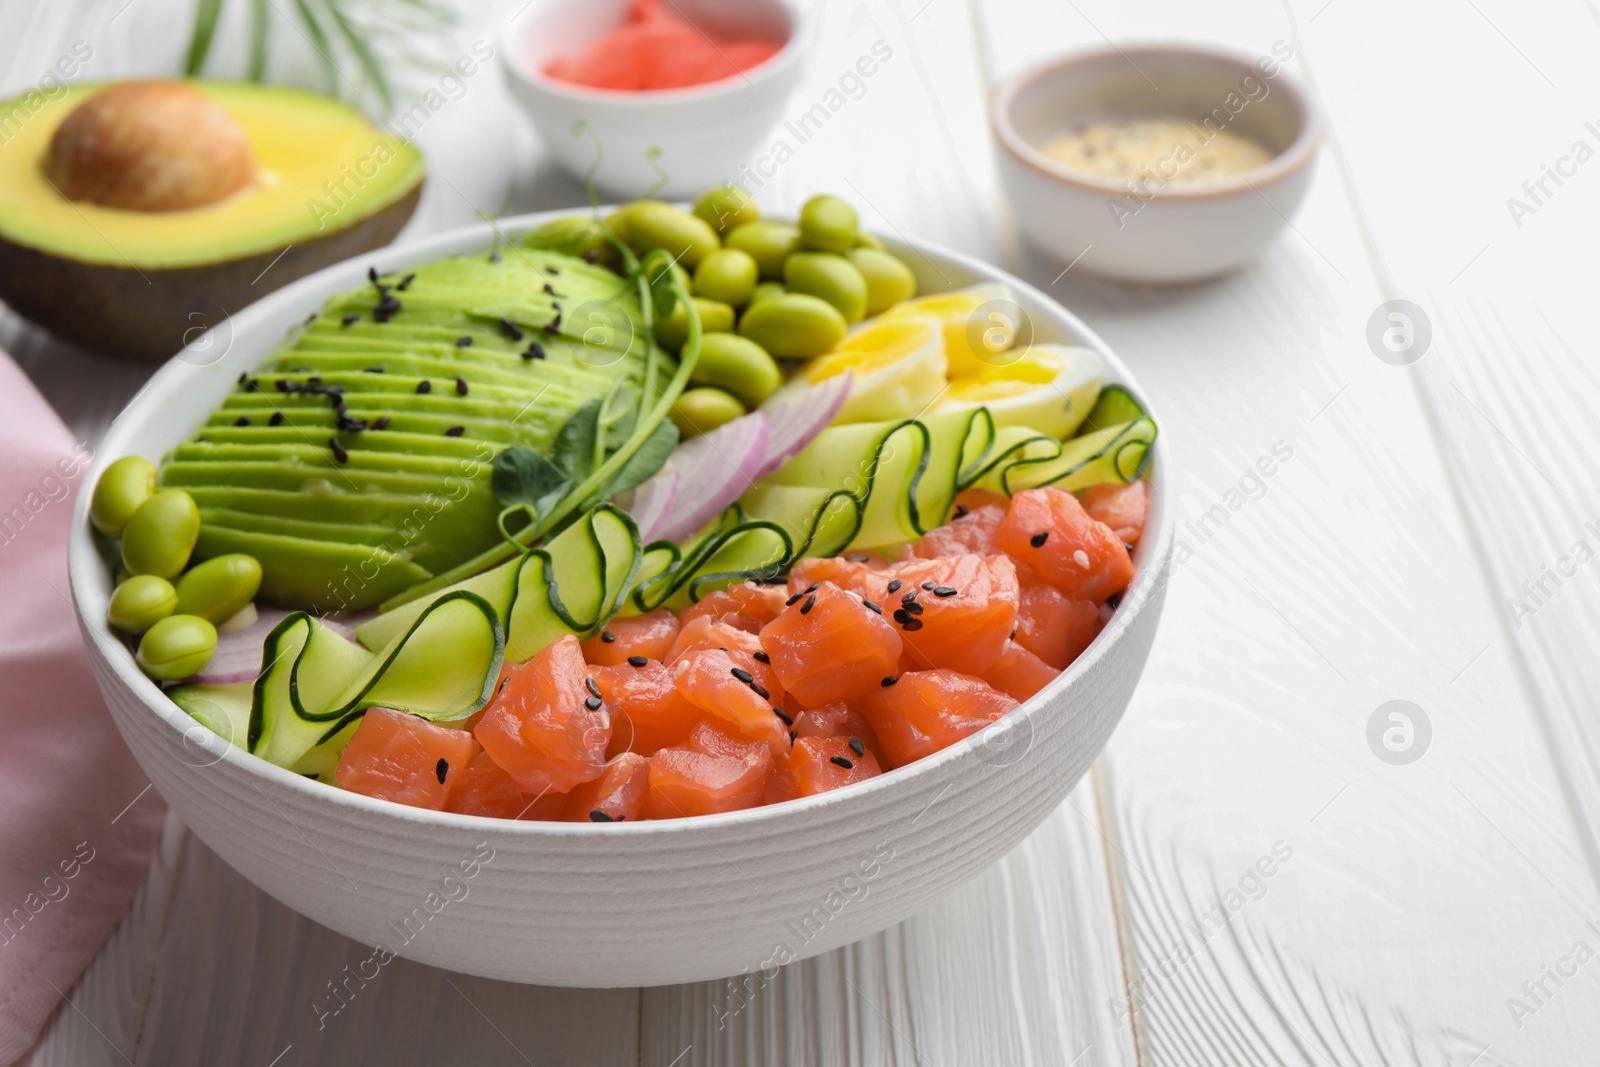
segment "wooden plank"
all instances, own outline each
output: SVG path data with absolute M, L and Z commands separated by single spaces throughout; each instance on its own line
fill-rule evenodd
M 1449 157 L 1441 140 L 1399 165 L 1384 148 L 1436 109 L 1482 121 L 1429 80 L 1372 76 L 1405 69 L 1419 53 L 1454 53 L 1437 34 L 1437 7 L 1410 7 L 1401 18 L 1417 32 L 1395 41 L 1391 5 L 1334 3 L 1317 22 L 1348 19 L 1336 49 L 1347 83 L 1360 86 L 1368 167 L 1354 183 L 1361 200 L 1383 191 L 1396 213 L 1368 231 L 1348 194 L 1337 156 L 1326 152 L 1302 215 L 1256 267 L 1206 286 L 1132 290 L 1070 272 L 1050 289 L 1113 343 L 1165 407 L 1164 432 L 1178 442 L 1180 556 L 1157 646 L 1136 700 L 1107 757 L 1124 856 L 1138 966 L 1136 993 L 1152 1063 L 1557 1063 L 1582 1061 L 1600 1025 L 1588 1009 L 1600 976 L 1583 974 L 1543 997 L 1535 1019 L 1513 1015 L 1509 1002 L 1587 939 L 1597 897 L 1549 758 L 1455 501 L 1453 445 L 1432 440 L 1428 412 L 1404 374 L 1368 351 L 1365 322 L 1386 294 L 1369 257 L 1368 233 L 1392 233 L 1399 216 L 1435 195 L 1405 179 Z M 1059 5 L 1013 0 L 983 7 L 991 67 L 999 74 L 1056 49 L 1150 34 L 1224 40 L 1261 55 L 1282 39 L 1319 67 L 1324 48 L 1304 45 L 1278 5 Z M 1432 721 L 1431 747 L 1409 767 L 1387 764 L 1367 742 L 1368 719 L 1388 699 L 1413 700 Z M 1030 279 L 1048 287 L 1064 267 L 1019 246 L 1018 259 Z M 1463 244 L 1444 221 L 1421 242 Z M 1352 134 L 1334 109 L 1335 146 Z M 1476 66 L 1483 97 L 1497 83 Z M 1319 4 L 1295 5 L 1302 26 Z
M 1495 640 L 1510 638 L 1525 691 L 1539 715 L 1571 805 L 1584 829 L 1583 845 L 1590 868 L 1600 876 L 1600 741 L 1591 695 L 1600 687 L 1600 664 L 1591 652 L 1600 629 L 1600 569 L 1589 566 L 1600 546 L 1596 490 L 1600 435 L 1593 414 L 1600 392 L 1592 318 L 1594 269 L 1588 238 L 1600 221 L 1599 178 L 1600 118 L 1590 105 L 1600 81 L 1592 61 L 1600 36 L 1591 6 L 1576 2 L 1527 6 L 1487 1 L 1420 20 L 1415 11 L 1385 12 L 1386 30 L 1369 50 L 1374 63 L 1386 63 L 1427 37 L 1448 36 L 1454 46 L 1430 49 L 1409 69 L 1430 97 L 1448 103 L 1396 139 L 1397 117 L 1347 57 L 1347 48 L 1375 6 L 1359 0 L 1330 10 L 1303 27 L 1331 113 L 1342 122 L 1341 152 L 1353 180 L 1362 185 L 1362 219 L 1389 297 L 1418 301 L 1432 321 L 1433 345 L 1412 368 L 1414 380 L 1444 445 L 1445 461 L 1497 601 Z M 1426 198 L 1409 196 L 1397 185 L 1369 180 L 1379 168 L 1413 172 L 1483 130 L 1494 130 L 1493 142 Z

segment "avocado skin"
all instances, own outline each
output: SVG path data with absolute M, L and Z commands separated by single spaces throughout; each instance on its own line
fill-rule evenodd
M 329 265 L 388 244 L 405 225 L 418 204 L 424 183 L 420 182 L 406 196 L 348 226 L 292 244 L 287 251 L 274 250 L 230 260 L 178 268 L 144 268 L 85 263 L 0 238 L 0 298 L 21 315 L 62 338 L 99 352 L 145 361 L 165 361 L 210 327 L 271 291 Z

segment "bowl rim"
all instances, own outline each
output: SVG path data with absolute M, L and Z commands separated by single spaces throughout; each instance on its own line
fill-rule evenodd
M 957 743 L 906 766 L 838 790 L 733 812 L 606 825 L 502 819 L 417 808 L 333 788 L 272 764 L 213 734 L 225 749 L 212 763 L 226 762 L 264 782 L 380 818 L 483 833 L 488 830 L 535 839 L 571 838 L 577 835 L 703 835 L 709 828 L 750 827 L 805 815 L 836 804 L 862 802 L 917 775 L 930 775 L 980 747 L 992 724 Z M 402 269 L 450 255 L 471 254 L 581 209 L 567 208 L 466 225 L 426 238 L 364 252 L 292 282 L 231 316 L 235 339 L 263 331 L 282 306 L 323 299 L 350 285 L 367 264 L 388 260 L 387 267 Z M 1158 434 L 1145 465 L 1155 491 L 1141 545 L 1142 563 L 1112 618 L 1087 649 L 1051 683 L 998 722 L 1026 723 L 1097 664 L 1131 629 L 1137 615 L 1149 608 L 1168 579 L 1174 533 L 1164 434 Z M 69 540 L 69 581 L 81 631 L 124 690 L 172 729 L 177 743 L 186 744 L 199 726 L 138 668 L 132 653 L 104 622 L 109 596 L 92 593 L 93 568 L 106 568 L 87 519 L 91 490 L 78 492 Z M 905 239 L 886 242 L 890 248 L 903 247 L 933 262 L 943 261 L 989 281 L 1009 285 L 1027 315 L 1029 303 L 1058 320 L 1081 346 L 1095 351 L 1108 364 L 1108 378 L 1133 390 L 1160 427 L 1163 422 L 1132 373 L 1104 341 L 1077 316 L 1026 281 L 973 256 L 928 242 Z M 109 463 L 125 453 L 137 427 L 161 416 L 161 402 L 210 370 L 212 365 L 184 361 L 185 348 L 159 369 L 113 421 L 99 445 L 83 484 L 91 487 Z
M 1130 55 L 1156 57 L 1196 57 L 1236 64 L 1243 70 L 1259 73 L 1256 56 L 1229 46 L 1182 41 L 1149 41 L 1120 46 L 1110 42 L 1052 55 L 1006 78 L 991 91 L 988 104 L 991 132 L 1002 150 L 1019 163 L 1060 184 L 1095 194 L 1130 195 L 1129 187 L 1113 179 L 1070 168 L 1051 159 L 1017 131 L 1011 116 L 1018 97 L 1038 80 L 1061 69 L 1115 57 L 1132 62 Z M 1289 95 L 1301 122 L 1295 139 L 1268 162 L 1235 175 L 1203 182 L 1185 183 L 1168 182 L 1160 188 L 1145 190 L 1140 194 L 1154 200 L 1203 201 L 1259 191 L 1262 186 L 1278 184 L 1306 168 L 1317 153 L 1323 137 L 1323 116 L 1299 80 L 1280 62 L 1280 71 L 1270 79 Z
M 777 78 L 799 63 L 808 47 L 814 20 L 809 6 L 797 0 L 741 0 L 745 3 L 763 3 L 786 12 L 792 24 L 789 34 L 779 51 L 748 70 L 711 82 L 679 88 L 658 90 L 622 90 L 588 87 L 554 79 L 523 61 L 518 49 L 522 38 L 543 12 L 557 0 L 511 0 L 519 9 L 504 21 L 496 36 L 498 57 L 506 78 L 529 89 L 570 104 L 604 104 L 656 109 L 682 104 L 721 99 L 760 88 L 760 83 Z

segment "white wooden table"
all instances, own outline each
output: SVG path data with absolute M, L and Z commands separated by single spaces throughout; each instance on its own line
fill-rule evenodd
M 1156 649 L 1129 713 L 1095 772 L 1045 825 L 997 867 L 897 929 L 786 971 L 745 1006 L 721 983 L 641 990 L 575 991 L 503 985 L 396 962 L 321 1031 L 312 1005 L 361 949 L 262 896 L 171 821 L 138 901 L 34 1054 L 35 1065 L 388 1063 L 625 1064 L 1417 1064 L 1464 1067 L 1595 1063 L 1600 1037 L 1600 725 L 1600 563 L 1600 372 L 1594 326 L 1600 163 L 1584 163 L 1534 204 L 1521 187 L 1584 143 L 1600 150 L 1600 17 L 1586 0 L 1234 0 L 1226 5 L 1163 0 L 833 0 L 820 5 L 821 42 L 798 114 L 880 39 L 894 55 L 756 195 L 771 210 L 791 210 L 818 188 L 854 199 L 869 227 L 924 237 L 994 259 L 1044 288 L 1102 332 L 1161 400 L 1172 445 L 1181 556 Z M 1214 284 L 1147 291 L 1109 285 L 1030 252 L 995 188 L 984 116 L 986 88 L 1016 66 L 1066 47 L 1151 36 L 1216 40 L 1262 54 L 1284 41 L 1331 123 L 1312 190 L 1292 229 L 1253 268 Z M 433 176 L 410 235 L 460 224 L 510 198 L 515 211 L 583 203 L 580 187 L 553 171 L 490 71 L 421 132 Z M 27 86 L 78 39 L 93 43 L 89 77 L 176 70 L 188 16 L 169 0 L 0 0 L 0 72 L 7 94 Z M 94 440 L 145 372 L 59 345 L 7 316 L 0 335 L 80 436 Z M 1430 350 L 1409 368 L 1381 363 L 1364 340 L 1369 315 L 1395 297 L 1420 304 L 1433 324 Z M 1380 759 L 1368 741 L 1369 718 L 1396 698 L 1416 704 L 1432 728 L 1424 756 L 1404 766 Z M 469 11 L 456 35 L 461 49 L 489 32 L 490 15 Z M 1253 478 L 1257 458 L 1277 453 L 1273 476 Z

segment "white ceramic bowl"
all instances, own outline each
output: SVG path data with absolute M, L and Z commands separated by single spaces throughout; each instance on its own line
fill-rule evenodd
M 1136 282 L 1175 282 L 1199 280 L 1232 271 L 1254 258 L 1284 227 L 1304 196 L 1321 136 L 1321 121 L 1306 95 L 1273 54 L 1254 56 L 1196 44 L 1131 44 L 1073 53 L 1046 61 L 1006 81 L 991 94 L 990 115 L 1002 185 L 1028 239 L 1064 263 L 1105 276 Z M 1052 138 L 1083 124 L 1101 120 L 1166 117 L 1202 122 L 1210 115 L 1209 129 L 1230 129 L 1258 141 L 1275 154 L 1269 163 L 1231 178 L 1189 184 L 1153 179 L 1139 185 L 1070 169 L 1050 159 L 1040 148 Z
M 231 747 L 189 718 L 140 673 L 130 652 L 104 622 L 113 580 L 90 535 L 87 492 L 79 494 L 70 557 L 72 589 L 95 672 L 125 742 L 162 795 L 199 837 L 239 872 L 288 906 L 358 941 L 441 967 L 501 979 L 574 987 L 669 984 L 762 970 L 851 942 L 896 923 L 993 862 L 1040 823 L 1097 757 L 1129 700 L 1151 645 L 1162 603 L 1171 537 L 1163 437 L 1152 450 L 1153 512 L 1135 559 L 1138 575 L 1108 626 L 1083 655 L 1046 690 L 1003 721 L 931 757 L 845 790 L 774 806 L 706 817 L 605 825 L 505 821 L 420 810 L 329 788 Z M 174 357 L 113 424 L 99 449 L 89 485 L 116 456 L 159 457 L 180 442 L 283 338 L 332 294 L 362 285 L 369 265 L 396 272 L 448 255 L 484 251 L 494 239 L 488 226 L 476 226 L 335 265 L 277 291 L 236 315 L 224 346 Z M 1116 379 L 1139 391 L 1125 367 L 1085 325 L 1036 290 L 972 258 L 921 244 L 892 246 L 913 265 L 925 290 L 1002 280 L 1015 290 L 1039 341 L 1076 341 L 1103 354 Z M 521 233 L 564 212 L 503 219 L 500 229 Z
M 593 167 L 597 186 L 621 199 L 633 199 L 653 188 L 662 197 L 690 198 L 711 187 L 732 182 L 740 166 L 775 125 L 801 78 L 812 32 L 813 14 L 800 0 L 672 0 L 671 9 L 698 26 L 722 33 L 786 40 L 783 49 L 767 61 L 738 76 L 702 86 L 645 93 L 590 89 L 550 79 L 542 72 L 551 59 L 575 53 L 621 22 L 631 0 L 531 0 L 502 30 L 498 51 L 509 85 L 559 165 L 581 181 Z M 659 147 L 659 173 L 646 154 Z M 587 121 L 593 135 L 574 126 Z

